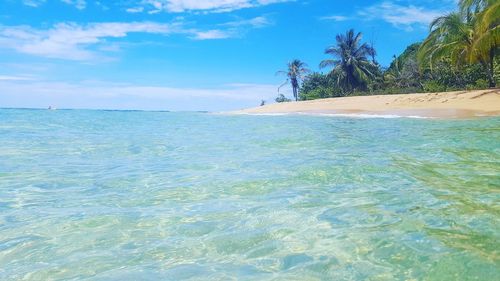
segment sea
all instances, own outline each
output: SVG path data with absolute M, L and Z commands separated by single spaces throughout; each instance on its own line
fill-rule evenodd
M 325 116 L 291 115 L 265 116 L 183 112 L 0 109 L 0 280 L 440 280 L 500 280 L 500 117 L 462 119 L 380 118 L 374 116 Z

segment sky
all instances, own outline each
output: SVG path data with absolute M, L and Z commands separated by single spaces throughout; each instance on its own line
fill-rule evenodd
M 318 67 L 321 60 L 328 58 L 323 51 L 335 42 L 335 35 L 352 28 L 363 33 L 363 41 L 373 44 L 377 52 L 377 61 L 383 66 L 388 66 L 394 55 L 398 55 L 410 44 L 422 40 L 427 35 L 429 23 L 436 17 L 454 11 L 457 0 L 224 0 L 38 0 L 0 0 L 0 107 L 43 108 L 50 106 L 59 108 L 121 109 L 189 111 L 197 110 L 220 111 L 258 106 L 263 99 L 271 103 L 277 95 L 277 89 L 287 78 L 275 75 L 277 71 L 286 69 L 287 62 L 297 58 L 307 63 L 312 71 L 329 72 Z M 291 89 L 284 89 L 284 93 L 291 97 Z

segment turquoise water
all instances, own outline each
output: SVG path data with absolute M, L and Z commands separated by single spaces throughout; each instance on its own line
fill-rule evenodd
M 364 119 L 303 116 L 230 116 L 196 113 L 53 110 L 0 110 L 0 280 L 498 280 L 500 270 L 500 117 L 470 120 Z

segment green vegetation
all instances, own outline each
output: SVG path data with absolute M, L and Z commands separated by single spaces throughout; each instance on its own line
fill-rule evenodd
M 309 71 L 306 67 L 308 66 L 303 62 L 297 59 L 295 59 L 288 64 L 288 67 L 286 71 L 278 71 L 277 74 L 283 74 L 287 76 L 287 80 L 280 87 L 280 88 L 286 84 L 290 82 L 292 87 L 294 97 L 296 101 L 298 100 L 298 96 L 299 84 L 303 79 L 304 75 L 308 73 Z
M 287 98 L 282 94 L 279 94 L 277 98 L 275 100 L 277 103 L 290 102 L 291 100 Z
M 431 23 L 429 36 L 422 42 L 412 44 L 400 55 L 395 57 L 388 68 L 382 68 L 375 60 L 376 50 L 362 41 L 362 34 L 351 30 L 336 36 L 336 44 L 326 49 L 325 54 L 332 56 L 320 62 L 320 68 L 331 67 L 327 74 L 315 72 L 309 74 L 305 64 L 299 60 L 295 60 L 288 64 L 288 71 L 280 71 L 289 77 L 284 85 L 290 81 L 295 99 L 306 100 L 353 95 L 392 94 L 426 92 L 435 92 L 457 90 L 494 88 L 500 81 L 500 17 L 500 0 L 459 0 L 459 11 L 439 17 Z M 289 101 L 281 94 L 275 101 L 280 102 Z
M 320 68 L 333 67 L 329 74 L 334 80 L 342 92 L 349 93 L 356 89 L 366 89 L 369 82 L 376 76 L 377 66 L 374 62 L 370 62 L 367 57 L 370 56 L 375 56 L 375 50 L 365 43 L 361 44 L 362 33 L 358 33 L 354 36 L 354 30 L 350 29 L 345 35 L 340 34 L 336 36 L 336 45 L 330 47 L 325 50 L 325 54 L 329 54 L 335 58 L 323 60 L 320 64 Z
M 451 67 L 457 68 L 469 65 L 478 64 L 482 66 L 483 70 L 487 75 L 488 82 L 490 87 L 496 87 L 496 82 L 494 76 L 494 65 L 495 57 L 500 46 L 500 32 L 499 28 L 500 16 L 500 2 L 489 0 L 462 0 L 460 3 L 460 11 L 451 13 L 436 19 L 431 23 L 431 31 L 428 37 L 422 44 L 418 53 L 418 58 L 422 68 L 428 69 L 432 72 L 433 65 L 447 59 Z

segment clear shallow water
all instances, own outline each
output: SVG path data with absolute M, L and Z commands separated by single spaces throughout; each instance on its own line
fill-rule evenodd
M 365 119 L 300 116 L 229 116 L 194 113 L 88 111 L 0 110 L 0 280 L 378 280 L 495 280 L 500 274 L 500 118 L 468 120 Z

